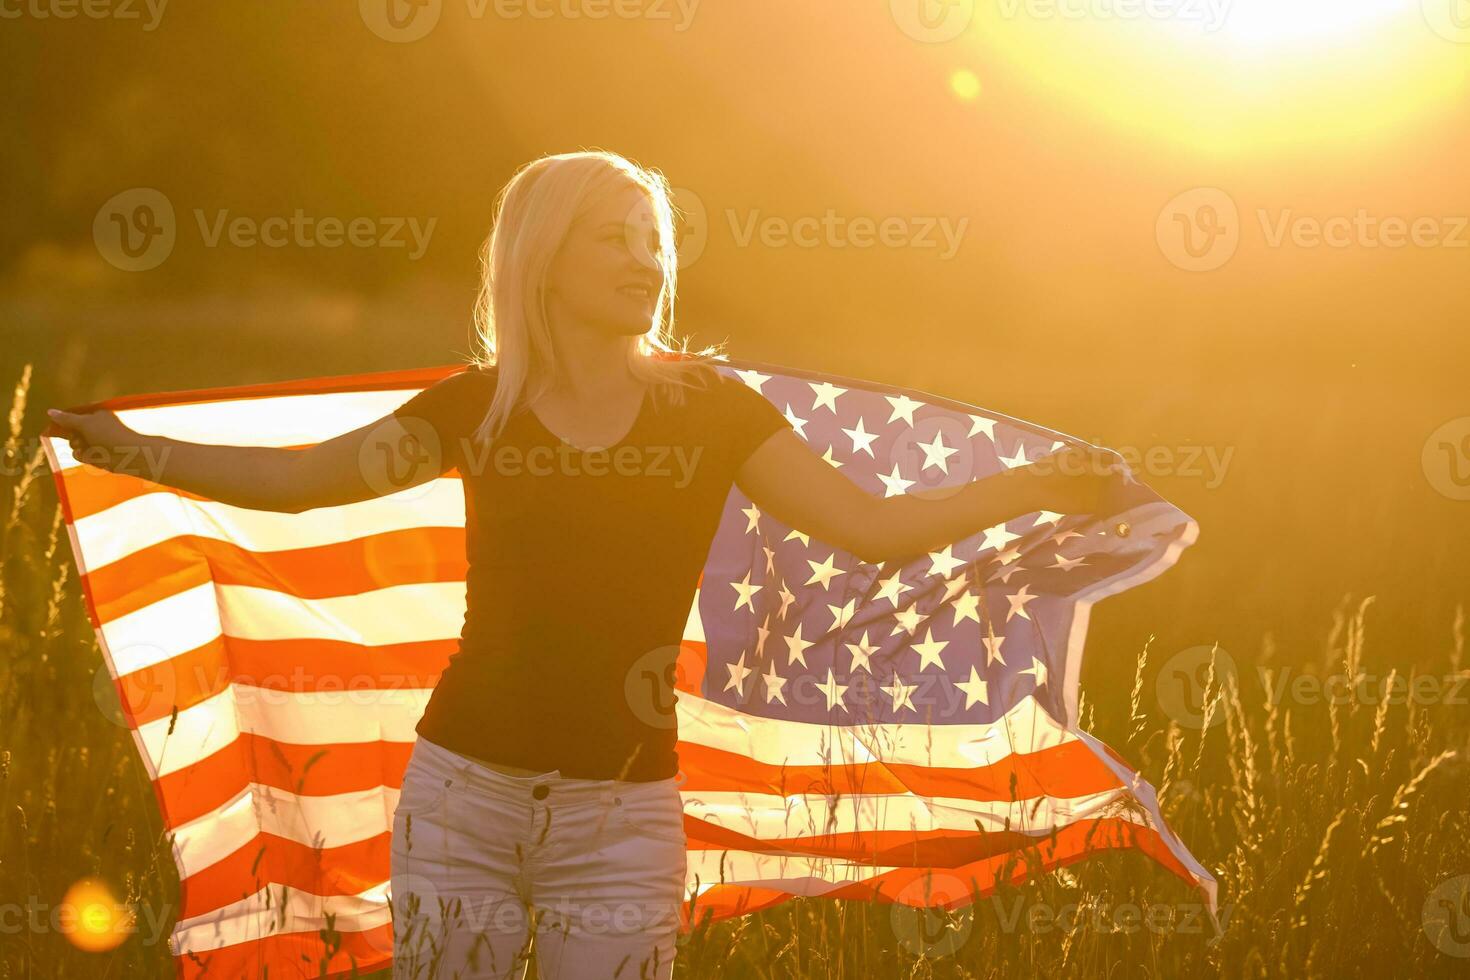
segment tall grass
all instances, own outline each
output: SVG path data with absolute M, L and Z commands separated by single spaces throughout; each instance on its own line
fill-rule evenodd
M 1115 705 L 1084 703 L 1084 726 L 1128 755 L 1159 789 L 1166 816 L 1197 856 L 1220 877 L 1221 931 L 1212 928 L 1195 893 L 1139 855 L 1112 853 L 1008 887 L 954 911 L 819 900 L 796 900 L 758 914 L 697 929 L 682 939 L 676 976 L 717 978 L 1115 976 L 1321 977 L 1470 975 L 1470 962 L 1436 946 L 1425 916 L 1444 904 L 1444 882 L 1470 872 L 1470 673 L 1464 668 L 1464 611 L 1445 627 L 1443 650 L 1395 651 L 1389 638 L 1371 637 L 1372 599 L 1343 604 L 1316 651 L 1277 651 L 1267 635 L 1250 663 L 1212 658 L 1198 720 L 1170 718 L 1149 692 L 1168 659 L 1145 644 L 1138 655 L 1130 700 Z M 13 388 L 0 484 L 0 918 L 0 977 L 165 976 L 173 971 L 166 940 L 178 885 L 151 791 L 127 730 L 119 724 L 99 650 L 81 604 L 57 504 L 26 404 L 30 368 Z M 88 876 L 107 881 L 122 901 L 139 908 L 136 933 L 111 953 L 83 953 L 45 920 L 70 884 Z M 1335 699 L 1272 696 L 1285 674 L 1363 682 L 1367 691 L 1419 690 L 1429 697 Z M 1470 907 L 1455 922 L 1470 943 Z

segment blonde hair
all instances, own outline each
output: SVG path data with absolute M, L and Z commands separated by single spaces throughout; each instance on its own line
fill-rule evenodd
M 492 229 L 481 250 L 481 280 L 473 311 L 474 341 L 472 365 L 496 368 L 498 381 L 492 401 L 473 437 L 475 442 L 487 447 L 501 432 L 528 387 L 533 400 L 556 383 L 558 372 L 543 288 L 547 270 L 574 220 L 604 195 L 615 193 L 633 184 L 648 194 L 657 228 L 656 260 L 664 280 L 648 332 L 626 338 L 631 373 L 651 386 L 651 397 L 663 394 L 670 403 L 682 402 L 682 386 L 713 381 L 709 368 L 725 358 L 723 343 L 690 352 L 686 340 L 674 337 L 674 313 L 678 264 L 670 186 L 663 175 L 609 151 L 589 150 L 540 157 L 521 167 L 498 194 Z

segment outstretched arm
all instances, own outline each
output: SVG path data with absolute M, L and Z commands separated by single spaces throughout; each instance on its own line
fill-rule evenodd
M 1052 458 L 1051 465 L 1018 467 L 989 478 L 954 487 L 936 488 L 881 499 L 867 492 L 832 467 L 789 429 L 777 431 L 749 456 L 737 474 L 736 483 L 756 505 L 784 523 L 845 550 L 870 563 L 917 556 L 1026 513 L 1043 509 L 1065 514 L 1093 513 L 1108 470 L 1106 460 L 1091 461 L 1083 452 L 1068 449 Z
M 310 447 L 300 449 L 211 445 L 135 433 L 107 409 L 75 414 L 53 409 L 47 413 L 67 434 L 73 453 L 87 463 L 115 472 L 137 476 L 230 505 L 257 510 L 291 513 L 361 501 L 421 484 L 442 474 L 450 464 L 423 451 L 419 442 L 391 415 Z

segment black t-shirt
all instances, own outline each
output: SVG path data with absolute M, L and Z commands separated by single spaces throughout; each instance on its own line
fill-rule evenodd
M 496 368 L 469 368 L 425 388 L 393 413 L 401 420 L 422 419 L 437 435 L 443 456 L 463 478 L 466 512 L 466 614 L 460 640 L 417 728 L 419 734 L 452 750 L 494 762 L 578 778 L 650 780 L 672 777 L 678 770 L 671 705 L 650 707 L 654 671 L 669 677 L 701 574 L 737 470 L 756 448 L 789 421 L 769 400 L 724 369 L 708 371 L 709 387 L 683 387 L 684 403 L 670 404 L 650 387 L 630 434 L 606 450 L 586 454 L 553 435 L 522 402 L 487 451 L 470 442 L 496 390 Z

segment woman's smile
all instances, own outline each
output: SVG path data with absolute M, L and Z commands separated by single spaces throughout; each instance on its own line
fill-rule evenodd
M 652 301 L 657 294 L 657 289 L 643 282 L 625 284 L 619 287 L 617 291 L 620 295 L 632 296 L 648 302 Z

